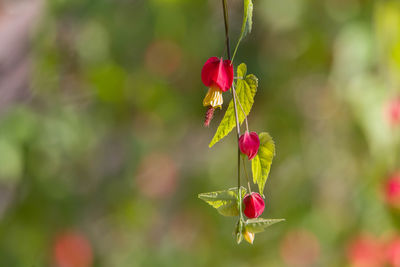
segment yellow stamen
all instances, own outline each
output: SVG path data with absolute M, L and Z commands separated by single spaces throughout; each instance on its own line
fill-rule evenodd
M 211 107 L 215 108 L 219 107 L 221 109 L 222 109 L 223 99 L 222 95 L 222 91 L 217 87 L 210 87 L 203 101 L 203 105 L 206 106 L 213 106 Z

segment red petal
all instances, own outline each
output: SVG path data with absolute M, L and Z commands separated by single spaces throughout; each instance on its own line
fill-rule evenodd
M 210 57 L 205 63 L 202 69 L 201 74 L 202 81 L 205 86 L 210 87 L 213 85 L 214 81 L 213 76 L 218 72 L 219 62 L 221 60 L 216 57 Z
M 223 60 L 216 57 L 210 57 L 206 62 L 203 67 L 201 75 L 203 84 L 208 87 L 215 85 L 220 88 L 224 92 L 229 90 L 232 85 L 233 81 L 233 67 L 230 60 Z
M 265 207 L 265 205 L 264 201 L 259 193 L 253 193 L 250 195 L 247 194 L 243 200 L 244 206 L 245 204 L 244 214 L 249 218 L 256 218 L 260 216 L 263 212 Z
M 250 133 L 246 131 L 239 139 L 239 147 L 242 153 L 248 156 L 248 159 L 251 160 L 257 155 L 260 144 L 260 141 L 258 136 L 257 133 L 253 132 Z

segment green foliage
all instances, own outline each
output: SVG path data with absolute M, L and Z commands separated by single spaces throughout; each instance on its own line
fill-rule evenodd
M 273 158 L 275 154 L 275 146 L 274 142 L 269 134 L 265 132 L 259 134 L 260 142 L 260 146 L 257 154 L 252 160 L 252 164 L 253 182 L 258 185 L 260 194 L 263 194 L 264 187 L 268 177 L 270 170 Z
M 276 223 L 278 223 L 286 220 L 284 219 L 269 219 L 257 218 L 255 219 L 248 219 L 245 223 L 245 229 L 250 232 L 255 233 L 263 232 L 265 229 L 266 228 Z
M 238 66 L 237 71 L 237 75 L 238 79 L 236 85 L 236 92 L 239 101 L 247 117 L 248 113 L 249 114 L 254 102 L 254 97 L 257 91 L 258 84 L 258 80 L 252 73 L 246 76 L 247 66 L 243 63 Z M 212 140 L 208 146 L 211 147 L 223 138 L 230 133 L 235 126 L 235 114 L 233 100 L 231 100 L 223 118 Z M 244 121 L 245 117 L 238 103 L 237 102 L 239 119 L 240 124 Z
M 226 216 L 239 216 L 238 202 L 237 187 L 226 190 L 218 191 L 198 194 L 198 197 L 213 207 L 217 209 L 220 214 Z M 246 193 L 246 189 L 243 187 L 241 187 L 241 191 L 242 199 Z
M 253 9 L 253 5 L 252 0 L 244 0 L 244 9 L 243 20 L 242 24 L 241 33 L 234 52 L 233 57 L 234 58 L 236 54 L 238 47 L 240 43 L 246 35 L 250 33 L 252 29 L 252 21 Z
M 385 68 L 385 74 L 392 82 L 394 87 L 399 87 L 400 83 L 400 26 L 400 1 L 378 1 L 376 4 L 374 22 L 379 59 Z
M 21 177 L 23 169 L 23 157 L 21 149 L 17 144 L 8 138 L 4 138 L 4 137 L 0 135 L 0 182 L 5 183 L 19 180 Z

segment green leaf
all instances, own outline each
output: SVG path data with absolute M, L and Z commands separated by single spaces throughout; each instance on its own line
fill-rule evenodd
M 225 216 L 239 216 L 238 202 L 237 191 L 238 191 L 237 187 L 226 190 L 199 194 L 198 197 L 210 205 L 217 209 L 219 213 Z M 242 199 L 246 193 L 246 189 L 242 186 L 241 189 Z
M 257 154 L 252 160 L 252 164 L 253 182 L 258 185 L 260 194 L 263 194 L 263 192 L 270 170 L 273 158 L 275 154 L 275 146 L 274 142 L 269 134 L 265 132 L 259 134 L 260 142 L 260 146 Z
M 245 229 L 250 232 L 255 233 L 263 232 L 265 229 L 266 228 L 276 223 L 278 223 L 286 220 L 284 219 L 269 219 L 257 218 L 255 219 L 248 219 L 245 224 Z
M 244 9 L 243 20 L 242 24 L 241 33 L 238 41 L 236 45 L 234 53 L 232 58 L 234 58 L 236 54 L 238 47 L 240 43 L 246 35 L 250 33 L 252 29 L 252 23 L 253 9 L 253 5 L 252 0 L 244 0 Z
M 257 91 L 258 83 L 258 79 L 252 74 L 245 76 L 247 69 L 246 64 L 243 63 L 238 66 L 237 70 L 237 74 L 238 78 L 236 85 L 236 92 L 238 99 L 247 117 L 254 103 L 254 97 Z M 229 134 L 236 125 L 234 108 L 233 99 L 232 99 L 229 104 L 224 116 L 212 140 L 209 145 L 210 148 L 216 143 Z M 240 124 L 244 121 L 245 117 L 238 103 L 237 102 L 238 115 Z

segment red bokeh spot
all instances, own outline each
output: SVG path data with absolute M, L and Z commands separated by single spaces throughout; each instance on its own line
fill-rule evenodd
M 314 234 L 304 229 L 294 230 L 287 233 L 285 237 L 280 246 L 280 253 L 283 260 L 287 266 L 300 267 L 313 266 L 318 260 L 320 256 L 320 245 L 318 240 Z
M 167 198 L 172 195 L 175 191 L 177 186 L 178 178 L 178 169 L 176 163 L 168 155 L 159 153 L 154 153 L 147 155 L 139 165 L 136 179 L 136 183 L 140 192 L 147 197 L 153 199 L 163 199 Z
M 364 234 L 357 237 L 351 241 L 348 250 L 348 257 L 349 261 L 353 267 L 380 267 L 384 266 L 384 254 L 383 247 L 381 243 L 378 239 L 373 237 L 369 235 Z
M 387 119 L 391 126 L 396 126 L 400 124 L 400 96 L 397 97 L 392 99 L 386 104 L 386 115 Z
M 396 237 L 389 242 L 386 248 L 386 256 L 387 260 L 392 267 L 400 267 L 400 237 Z
M 390 178 L 386 181 L 385 190 L 385 199 L 388 205 L 395 208 L 400 208 L 400 171 L 399 173 L 395 173 L 389 177 Z
M 59 234 L 56 238 L 53 248 L 53 254 L 55 265 L 58 267 L 88 267 L 92 266 L 93 259 L 93 255 L 91 246 L 88 240 L 84 236 L 76 232 L 70 231 Z
M 171 75 L 177 71 L 181 64 L 181 60 L 182 54 L 181 49 L 176 43 L 169 40 L 156 40 L 151 43 L 147 49 L 145 56 L 145 65 L 148 70 L 153 73 L 158 75 L 167 76 Z

